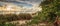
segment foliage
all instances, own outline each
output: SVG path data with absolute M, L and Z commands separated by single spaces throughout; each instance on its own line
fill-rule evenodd
M 49 20 L 49 22 L 54 22 L 55 21 L 57 16 L 60 16 L 60 7 L 59 9 L 60 5 L 60 2 L 59 4 L 60 0 L 46 0 L 40 3 L 42 4 L 40 4 L 42 7 L 42 12 L 40 13 L 40 17 L 47 17 L 47 20 Z
M 1 22 L 3 23 L 0 23 L 0 26 L 16 26 L 16 25 L 11 23 L 7 24 L 5 22 Z
M 46 22 L 44 21 L 49 22 L 54 22 L 55 21 L 57 16 L 59 16 L 60 18 L 60 0 L 46 0 L 42 2 L 41 2 L 40 6 L 42 7 L 42 11 L 37 13 L 39 14 L 32 19 L 35 19 L 30 22 L 33 23 L 37 23 L 35 22 L 39 23 L 38 20 L 42 21 L 40 22 Z
M 4 15 L 0 14 L 0 21 L 11 21 L 22 20 L 28 20 L 32 18 L 33 17 L 29 14 L 18 14 L 20 15 L 12 14 L 6 14 Z

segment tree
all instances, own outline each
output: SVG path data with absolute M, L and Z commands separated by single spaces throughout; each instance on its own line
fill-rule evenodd
M 58 25 L 57 21 L 60 16 L 60 0 L 46 0 L 40 3 L 42 4 L 40 4 L 42 7 L 42 12 L 39 13 L 40 17 L 45 17 L 46 18 L 47 16 L 47 21 L 50 22 L 55 22 L 56 25 L 55 26 L 57 25 L 58 26 Z

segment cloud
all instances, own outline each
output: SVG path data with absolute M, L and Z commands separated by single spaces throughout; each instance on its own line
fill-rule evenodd
M 17 0 L 18 2 L 21 1 L 28 3 L 39 3 L 43 0 Z
M 7 1 L 14 4 L 26 6 L 35 6 L 40 4 L 41 2 L 42 1 L 44 0 L 6 0 Z
M 16 0 L 19 2 L 23 2 L 34 5 L 39 5 L 41 2 L 42 1 L 44 0 Z
M 34 4 L 37 4 L 42 3 L 40 2 L 44 0 L 5 0 L 8 1 L 13 1 L 22 2 Z

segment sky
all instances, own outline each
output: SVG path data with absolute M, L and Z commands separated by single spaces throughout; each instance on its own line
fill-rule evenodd
M 13 3 L 15 5 L 26 7 L 26 9 L 28 8 L 29 10 L 26 10 L 26 12 L 34 12 L 34 11 L 39 11 L 39 9 L 41 10 L 40 8 L 39 9 L 33 6 L 36 6 L 39 5 L 41 3 L 41 1 L 43 1 L 43 0 L 6 0 L 5 2 L 0 2 L 0 5 L 4 5 L 3 3 L 7 2 L 7 3 Z M 33 9 L 31 7 L 34 7 Z M 8 10 L 11 8 L 8 8 Z M 7 2 L 8 1 L 8 2 Z M 30 8 L 31 8 L 31 9 Z
M 25 7 L 33 7 L 35 5 L 39 5 L 41 2 L 42 1 L 44 0 L 5 0 L 8 1 L 11 3 L 15 4 L 19 6 L 21 5 Z
M 35 5 L 39 5 L 41 2 L 42 1 L 44 0 L 7 0 L 5 1 L 9 1 L 9 2 L 17 5 L 20 6 L 20 5 L 24 7 L 28 7 L 29 8 L 34 6 Z

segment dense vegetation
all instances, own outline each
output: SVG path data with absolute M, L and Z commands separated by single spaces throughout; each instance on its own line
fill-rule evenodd
M 15 26 L 17 24 L 11 24 L 13 23 L 6 24 L 6 22 L 8 22 L 20 20 L 29 20 L 33 17 L 29 14 L 18 14 L 20 15 L 12 14 L 6 14 L 4 15 L 0 14 L 0 26 Z
M 39 14 L 38 15 L 34 17 L 32 21 L 30 23 L 32 24 L 33 22 L 33 24 L 37 23 L 37 24 L 41 22 L 53 23 L 55 26 L 58 26 L 59 22 L 60 23 L 59 19 L 60 15 L 60 0 L 43 0 L 40 5 L 42 7 L 42 11 L 37 13 Z
M 4 23 L 0 23 L 0 26 L 16 26 L 16 25 L 11 23 L 7 24 L 3 22 Z
M 47 17 L 48 22 L 51 22 L 55 24 L 55 26 L 59 26 L 58 25 L 60 22 L 59 23 L 60 11 L 60 7 L 59 9 L 60 5 L 60 0 L 46 0 L 41 3 L 42 9 L 42 13 L 41 11 L 42 16 Z
M 29 14 L 18 14 L 20 15 L 12 14 L 7 14 L 5 15 L 0 15 L 0 20 L 3 21 L 11 21 L 22 20 L 28 20 L 32 18 L 33 17 Z

